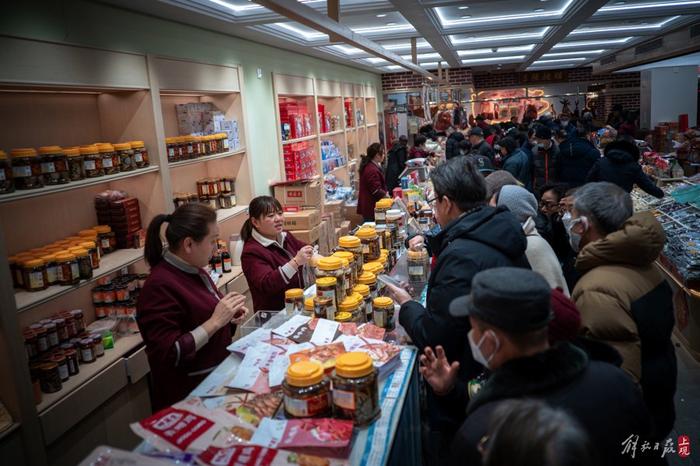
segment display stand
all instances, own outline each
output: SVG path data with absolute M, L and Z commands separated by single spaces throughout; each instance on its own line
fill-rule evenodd
M 182 188 L 196 192 L 195 178 L 227 175 L 236 178 L 237 207 L 218 212 L 222 239 L 239 230 L 253 191 L 249 158 L 246 152 L 242 86 L 240 69 L 139 55 L 12 38 L 0 38 L 0 48 L 5 50 L 0 59 L 0 100 L 3 149 L 56 145 L 67 147 L 104 142 L 144 141 L 149 154 L 150 166 L 123 173 L 0 196 L 0 336 L 0 397 L 19 426 L 0 443 L 15 441 L 18 436 L 25 445 L 35 444 L 37 448 L 24 448 L 25 461 L 32 464 L 75 463 L 87 453 L 71 446 L 76 444 L 74 436 L 92 429 L 92 416 L 103 416 L 101 406 L 109 406 L 110 413 L 125 409 L 119 404 L 130 403 L 128 420 L 141 418 L 150 411 L 147 378 L 149 369 L 140 335 L 124 336 L 96 362 L 80 366 L 81 372 L 67 381 L 59 392 L 44 395 L 41 404 L 35 405 L 21 329 L 65 309 L 82 309 L 88 324 L 95 320 L 91 291 L 97 279 L 127 268 L 134 273 L 147 271 L 141 249 L 121 249 L 103 257 L 92 278 L 74 286 L 53 286 L 39 293 L 13 290 L 7 257 L 64 238 L 97 224 L 94 195 L 106 189 L 120 189 L 139 199 L 142 226 L 146 227 L 156 214 L 173 211 L 172 192 Z M 168 165 L 164 136 L 177 134 L 176 102 L 211 102 L 239 123 L 241 147 L 225 153 Z M 120 435 L 131 435 L 120 428 L 87 444 L 123 442 Z M 224 286 L 238 277 L 230 277 Z M 91 66 L 74 66 L 87 62 Z

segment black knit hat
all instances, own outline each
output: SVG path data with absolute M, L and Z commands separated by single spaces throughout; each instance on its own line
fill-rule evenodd
M 606 156 L 612 151 L 619 151 L 628 153 L 632 156 L 634 160 L 639 160 L 640 154 L 638 147 L 634 143 L 624 140 L 618 140 L 608 143 L 605 147 L 604 152 Z
M 541 139 L 551 139 L 552 135 L 552 131 L 551 130 L 548 126 L 542 125 L 537 125 L 535 131 L 535 137 Z

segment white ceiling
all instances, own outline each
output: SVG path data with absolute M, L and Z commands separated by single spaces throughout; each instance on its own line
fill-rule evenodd
M 418 65 L 434 70 L 440 62 L 443 67 L 469 66 L 479 69 L 516 69 L 525 70 L 584 66 L 606 55 L 696 21 L 700 20 L 700 0 L 482 0 L 468 1 L 442 0 L 340 0 L 340 24 L 410 61 L 410 39 L 416 37 L 418 41 Z M 330 43 L 327 35 L 281 16 L 251 1 L 243 0 L 106 0 L 113 4 L 255 40 L 261 42 L 345 63 L 381 73 L 406 71 L 401 67 L 349 45 Z M 326 12 L 326 0 L 298 0 L 302 5 Z

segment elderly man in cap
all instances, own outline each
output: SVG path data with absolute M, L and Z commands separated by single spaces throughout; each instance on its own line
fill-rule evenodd
M 642 440 L 649 434 L 650 420 L 640 391 L 622 370 L 609 363 L 591 360 L 585 352 L 572 344 L 563 341 L 551 347 L 548 341 L 548 325 L 552 318 L 550 287 L 539 274 L 525 269 L 502 267 L 480 272 L 474 277 L 470 295 L 455 299 L 450 306 L 450 313 L 456 317 L 468 317 L 471 324 L 468 340 L 473 357 L 491 372 L 483 386 L 473 395 L 466 408 L 466 419 L 452 443 L 452 463 L 456 465 L 481 465 L 478 447 L 489 440 L 485 437 L 493 411 L 506 400 L 529 398 L 541 399 L 554 407 L 565 409 L 577 420 L 590 436 L 594 454 L 598 455 L 595 465 L 644 464 L 622 455 L 623 443 L 631 435 L 639 435 Z M 421 373 L 437 394 L 443 394 L 441 401 L 455 409 L 464 409 L 468 400 L 466 387 L 457 381 L 458 363 L 449 363 L 439 346 L 434 354 L 429 347 L 421 357 Z
M 534 134 L 536 143 L 532 151 L 533 155 L 531 171 L 532 179 L 532 192 L 539 192 L 539 189 L 546 184 L 558 181 L 560 151 L 558 145 L 553 139 L 552 130 L 548 127 L 539 123 L 535 128 Z
M 470 129 L 469 134 L 469 141 L 471 145 L 470 151 L 466 156 L 476 156 L 487 157 L 493 163 L 495 153 L 492 147 L 484 140 L 484 131 L 479 127 Z

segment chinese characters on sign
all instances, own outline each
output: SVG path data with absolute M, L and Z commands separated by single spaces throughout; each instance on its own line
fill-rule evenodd
M 651 451 L 655 454 L 659 454 L 662 459 L 668 455 L 677 453 L 679 457 L 684 458 L 689 457 L 691 453 L 690 438 L 685 435 L 679 436 L 677 442 L 678 449 L 676 450 L 673 438 L 669 438 L 662 442 L 655 442 L 643 441 L 640 446 L 640 436 L 632 434 L 620 444 L 622 447 L 621 454 L 630 456 L 632 459 L 637 458 L 638 448 L 639 447 L 640 456 L 648 456 L 648 454 L 644 455 L 646 452 Z
M 568 79 L 568 70 L 556 70 L 554 71 L 538 71 L 517 73 L 518 84 L 546 83 L 555 82 L 566 82 Z

